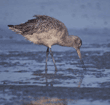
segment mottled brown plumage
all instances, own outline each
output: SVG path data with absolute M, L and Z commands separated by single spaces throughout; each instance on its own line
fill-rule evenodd
M 49 51 L 49 47 L 50 49 L 50 51 L 53 59 L 54 65 L 55 63 L 52 53 L 51 48 L 51 46 L 57 44 L 63 46 L 71 47 L 75 48 L 78 54 L 79 58 L 81 58 L 80 48 L 82 44 L 82 42 L 80 38 L 76 36 L 72 35 L 69 36 L 68 33 L 66 26 L 60 21 L 52 17 L 51 17 L 44 15 L 35 15 L 34 17 L 36 18 L 27 21 L 27 22 L 17 25 L 8 25 L 9 29 L 10 29 L 15 32 L 22 35 L 28 40 L 36 44 L 44 45 L 48 47 L 47 50 L 47 54 Z M 48 54 L 47 55 L 48 57 Z
M 52 29 L 57 29 L 55 30 L 61 31 L 65 28 L 66 28 L 64 24 L 58 20 L 54 18 L 44 15 L 36 15 L 32 16 L 36 18 L 34 19 L 29 20 L 26 22 L 18 25 L 14 25 L 13 28 L 18 29 L 18 32 L 16 31 L 14 31 L 18 33 L 20 32 L 20 34 L 24 36 L 25 35 L 29 34 L 32 35 L 34 33 L 38 33 L 47 32 Z M 67 28 L 66 31 L 67 33 Z

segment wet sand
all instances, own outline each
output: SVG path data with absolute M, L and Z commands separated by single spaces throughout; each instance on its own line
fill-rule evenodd
M 5 101 L 5 104 L 8 105 L 14 105 L 12 104 L 18 105 L 18 103 L 21 104 L 31 105 L 38 102 L 38 103 L 40 103 L 42 101 L 43 104 L 49 101 L 54 103 L 52 105 L 56 105 L 55 104 L 55 103 L 59 103 L 57 105 L 64 105 L 69 102 L 72 103 L 72 102 L 77 104 L 78 103 L 83 100 L 86 104 L 86 101 L 88 101 L 92 103 L 96 102 L 94 101 L 99 101 L 103 103 L 109 101 L 110 103 L 110 88 L 79 88 L 71 87 L 73 88 L 63 87 L 59 87 L 45 86 L 29 85 L 20 85 L 22 86 L 16 85 L 0 85 L 0 93 L 5 95 L 3 96 L 5 97 L 0 98 L 1 101 L 2 99 L 1 103 Z M 57 99 L 56 101 L 54 100 Z M 39 102 L 37 101 L 41 101 Z M 47 100 L 44 100 L 45 99 Z
M 82 103 L 85 105 L 93 105 L 91 104 L 98 105 L 109 105 L 110 103 L 110 49 L 110 45 L 109 41 L 110 39 L 107 34 L 106 38 L 102 36 L 98 35 L 97 36 L 93 35 L 92 36 L 82 35 L 84 36 L 80 36 L 83 41 L 83 45 L 81 49 L 81 51 L 83 59 L 86 69 L 84 67 L 81 63 L 77 55 L 76 51 L 72 48 L 63 47 L 59 46 L 53 46 L 52 48 L 58 71 L 55 71 L 54 64 L 53 64 L 51 56 L 49 54 L 49 59 L 47 65 L 48 65 L 48 69 L 46 72 L 45 68 L 46 52 L 46 47 L 42 46 L 34 45 L 31 43 L 27 41 L 23 40 L 18 41 L 13 38 L 12 39 L 8 39 L 8 38 L 3 40 L 3 37 L 1 37 L 0 44 L 0 100 L 0 105 L 45 105 L 71 105 L 75 104 L 78 105 L 82 105 Z M 89 42 L 88 39 L 89 36 L 90 36 L 91 40 Z M 100 38 L 99 42 L 96 40 Z M 57 51 L 54 50 L 57 48 Z

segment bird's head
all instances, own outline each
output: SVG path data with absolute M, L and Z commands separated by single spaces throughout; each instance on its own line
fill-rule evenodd
M 73 48 L 75 48 L 80 59 L 81 59 L 81 55 L 80 48 L 82 44 L 82 40 L 78 37 L 76 36 L 72 36 L 73 40 L 74 40 L 73 43 Z

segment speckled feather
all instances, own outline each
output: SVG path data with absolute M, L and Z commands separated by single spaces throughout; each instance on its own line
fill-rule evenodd
M 38 33 L 47 32 L 52 29 L 56 29 L 57 31 L 61 31 L 65 29 L 65 30 L 68 34 L 66 26 L 61 22 L 58 20 L 52 17 L 51 17 L 44 15 L 35 15 L 33 16 L 37 18 L 29 20 L 28 21 L 22 24 L 16 25 L 15 24 L 14 28 L 19 30 L 20 31 L 22 35 L 28 35 L 26 34 L 30 35 L 28 34 L 32 35 L 34 33 Z
M 17 33 L 22 35 L 28 40 L 36 44 L 39 44 L 44 45 L 50 48 L 52 47 L 50 46 L 57 44 L 62 46 L 73 47 L 76 49 L 78 48 L 79 49 L 82 44 L 82 42 L 80 38 L 76 36 L 73 35 L 69 36 L 68 33 L 66 26 L 60 21 L 52 17 L 51 17 L 44 15 L 35 15 L 34 17 L 36 18 L 27 21 L 27 22 L 17 25 L 8 25 L 11 30 Z

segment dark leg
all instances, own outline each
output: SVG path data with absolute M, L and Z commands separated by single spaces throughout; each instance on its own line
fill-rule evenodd
M 48 46 L 46 53 L 46 61 L 45 70 L 47 70 L 47 63 L 49 51 L 49 47 Z
M 48 86 L 48 82 L 47 73 L 47 69 L 45 69 L 45 74 L 46 86 Z
M 50 49 L 50 53 L 54 63 L 55 69 L 56 71 L 57 69 L 54 58 L 53 59 L 53 54 L 51 50 L 51 47 Z

